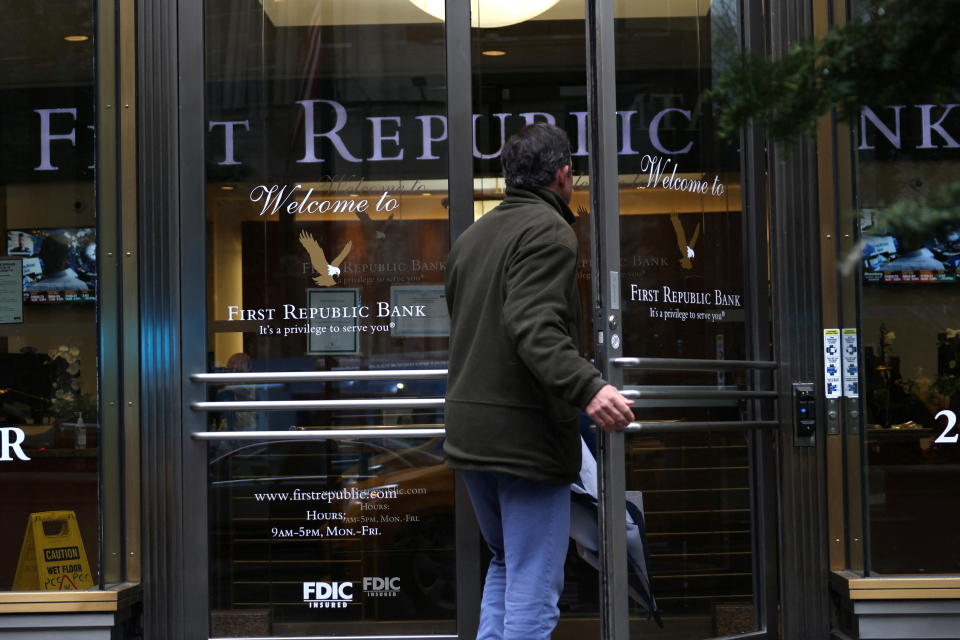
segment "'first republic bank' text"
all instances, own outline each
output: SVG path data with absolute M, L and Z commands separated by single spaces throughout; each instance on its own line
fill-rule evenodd
M 363 318 L 427 317 L 425 311 L 425 305 L 392 305 L 388 302 L 380 301 L 373 307 L 368 305 L 350 306 L 315 307 L 298 307 L 292 304 L 285 304 L 280 308 L 243 309 L 236 305 L 227 306 L 229 321 L 280 320 L 346 319 Z

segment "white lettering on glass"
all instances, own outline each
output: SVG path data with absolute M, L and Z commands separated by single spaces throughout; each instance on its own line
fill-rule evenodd
M 234 145 L 235 126 L 241 126 L 245 127 L 246 131 L 250 132 L 249 120 L 241 121 L 210 121 L 208 127 L 208 132 L 213 131 L 214 127 L 223 125 L 225 137 L 224 148 L 224 160 L 216 164 L 220 165 L 240 165 L 241 163 L 235 160 Z
M 348 117 L 345 108 L 338 102 L 331 100 L 314 99 L 295 101 L 304 107 L 304 124 L 305 156 L 296 162 L 301 163 L 316 163 L 325 161 L 316 155 L 316 138 L 328 138 L 343 159 L 353 162 L 361 162 L 361 160 L 350 153 L 338 132 L 346 126 Z M 329 131 L 319 133 L 315 132 L 315 111 L 314 106 L 319 103 L 328 105 L 333 108 L 335 115 L 335 123 Z
M 401 146 L 398 152 L 392 156 L 383 156 L 383 142 L 386 141 L 392 142 L 399 147 L 399 130 L 401 125 L 400 118 L 395 116 L 389 117 L 369 117 L 367 118 L 372 124 L 373 155 L 368 159 L 372 161 L 393 160 L 402 160 L 404 156 L 404 151 Z M 386 121 L 396 123 L 396 128 L 392 135 L 384 135 L 383 130 L 383 123 Z
M 946 436 L 956 426 L 957 420 L 957 416 L 955 412 L 950 410 L 941 410 L 935 417 L 936 421 L 942 417 L 946 417 L 947 423 L 946 427 L 934 443 L 956 444 L 960 435 L 955 433 L 953 436 Z
M 11 453 L 17 457 L 20 461 L 30 461 L 30 459 L 24 452 L 21 446 L 25 439 L 25 434 L 22 429 L 15 427 L 0 427 L 0 462 L 5 461 L 12 461 Z
M 415 159 L 421 160 L 434 160 L 439 159 L 439 156 L 433 154 L 433 143 L 442 141 L 447 139 L 447 120 L 445 116 L 439 115 L 422 115 L 415 118 L 421 121 L 422 137 L 422 154 Z M 442 132 L 439 137 L 432 137 L 432 120 L 438 120 L 443 126 Z
M 858 148 L 860 150 L 874 149 L 875 147 L 867 143 L 867 120 L 869 120 L 884 137 L 897 149 L 901 149 L 901 122 L 900 113 L 905 105 L 896 105 L 888 107 L 894 110 L 894 131 L 891 130 L 876 114 L 873 110 L 868 107 L 861 108 L 860 127 L 860 138 L 861 142 Z
M 671 172 L 664 177 L 664 172 L 674 160 L 668 158 L 664 159 L 659 156 L 644 155 L 641 159 L 640 170 L 648 174 L 646 188 L 659 188 L 676 191 L 681 191 L 703 195 L 710 194 L 717 197 L 723 196 L 726 190 L 725 185 L 719 182 L 719 176 L 714 176 L 712 182 L 704 176 L 700 178 L 677 178 L 676 174 L 680 165 L 674 163 Z
M 295 102 L 303 107 L 304 154 L 296 163 L 319 163 L 326 162 L 318 140 L 324 138 L 344 160 L 357 163 L 365 161 L 352 153 L 345 140 L 345 131 L 350 123 L 347 109 L 336 100 L 312 99 Z M 33 171 L 59 171 L 53 159 L 54 142 L 66 141 L 77 147 L 77 108 L 33 109 L 40 117 L 39 163 Z M 949 131 L 950 122 L 956 122 L 956 113 L 948 123 L 955 104 L 937 105 L 914 105 L 921 138 L 915 149 L 960 148 L 955 131 Z M 874 149 L 876 141 L 882 139 L 898 150 L 903 147 L 901 121 L 907 105 L 891 105 L 892 120 L 868 107 L 861 108 L 859 124 L 860 150 Z M 365 118 L 372 124 L 364 138 L 373 150 L 366 161 L 375 162 L 402 160 L 406 155 L 400 136 L 404 116 L 379 116 Z M 421 151 L 416 160 L 440 160 L 436 144 L 448 140 L 448 122 L 444 115 L 412 115 L 420 124 Z M 545 112 L 531 111 L 519 113 L 494 113 L 499 125 L 500 145 L 488 153 L 481 152 L 476 137 L 479 122 L 486 114 L 473 114 L 474 134 L 473 155 L 480 159 L 499 158 L 506 138 L 507 118 L 519 118 L 526 124 L 538 121 L 556 122 L 558 115 Z M 680 130 L 680 126 L 665 126 L 662 121 L 671 113 L 677 113 L 693 123 L 693 111 L 670 106 L 655 113 L 648 126 L 650 144 L 661 154 L 673 156 L 689 154 L 695 141 L 689 140 L 681 149 L 667 149 L 661 137 L 665 130 Z M 223 158 L 215 163 L 222 166 L 239 166 L 244 164 L 236 149 L 238 130 L 249 132 L 253 129 L 249 119 L 241 120 L 208 120 L 208 133 L 223 127 Z M 634 147 L 632 119 L 640 110 L 617 110 L 620 137 L 618 155 L 632 155 L 642 153 Z M 587 156 L 587 111 L 571 111 L 566 114 L 576 120 L 576 133 L 571 135 L 572 156 Z M 866 136 L 872 129 L 877 133 L 872 144 Z M 359 137 L 355 132 L 347 139 L 356 141 Z M 64 117 L 72 117 L 72 123 L 64 123 Z M 94 125 L 84 125 L 89 129 L 95 134 Z M 329 107 L 326 112 L 319 105 Z
M 577 123 L 577 150 L 571 154 L 573 156 L 588 156 L 587 145 L 587 137 L 586 128 L 588 112 L 582 111 L 577 112 L 571 112 L 571 115 L 575 116 Z
M 631 124 L 632 116 L 638 112 L 635 109 L 630 111 L 617 111 L 618 116 L 620 116 L 622 123 L 622 143 L 621 148 L 617 154 L 621 155 L 635 154 L 638 152 L 632 148 L 632 133 Z
M 673 151 L 666 149 L 660 141 L 659 130 L 661 120 L 670 112 L 677 112 L 684 116 L 689 120 L 692 120 L 692 116 L 691 111 L 677 108 L 667 108 L 657 113 L 651 120 L 649 127 L 649 135 L 651 142 L 656 149 L 662 153 L 673 155 L 688 153 L 694 144 L 691 140 L 686 146 L 679 150 Z
M 40 150 L 41 162 L 33 171 L 55 171 L 59 168 L 51 164 L 51 142 L 55 140 L 69 140 L 74 148 L 76 145 L 76 132 L 75 127 L 71 125 L 69 132 L 56 134 L 51 132 L 51 115 L 70 114 L 75 122 L 77 117 L 77 108 L 59 108 L 57 109 L 37 109 L 33 110 L 40 115 Z
M 946 109 L 940 118 L 935 122 L 931 123 L 932 115 L 932 109 L 938 105 L 929 104 L 924 105 L 919 105 L 921 112 L 922 144 L 917 147 L 919 149 L 926 149 L 939 148 L 932 144 L 932 131 L 936 131 L 946 142 L 945 148 L 955 148 L 960 147 L 959 143 L 947 133 L 942 124 L 952 109 L 959 105 L 953 104 L 945 105 Z
M 476 133 L 478 120 L 482 117 L 478 114 L 473 114 L 473 123 L 474 127 L 473 134 L 473 153 L 475 158 L 482 159 L 490 159 L 498 157 L 502 151 L 506 139 L 505 128 L 505 122 L 507 117 L 512 114 L 507 113 L 496 113 L 492 115 L 499 120 L 500 140 L 500 144 L 495 152 L 488 154 L 482 154 L 479 150 L 477 144 L 477 137 Z
M 299 189 L 300 185 L 293 186 L 287 194 L 287 186 L 273 185 L 269 186 L 265 185 L 258 185 L 251 190 L 250 199 L 253 202 L 265 201 L 264 202 L 260 215 L 273 215 L 283 208 L 293 195 L 295 191 Z

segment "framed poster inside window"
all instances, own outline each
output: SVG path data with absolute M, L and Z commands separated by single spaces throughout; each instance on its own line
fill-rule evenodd
M 308 306 L 316 312 L 309 321 L 309 332 L 307 353 L 313 355 L 358 354 L 360 350 L 359 345 L 360 294 L 357 288 L 321 289 L 308 289 Z
M 0 324 L 16 324 L 23 323 L 23 259 L 18 257 L 1 257 L 0 262 Z

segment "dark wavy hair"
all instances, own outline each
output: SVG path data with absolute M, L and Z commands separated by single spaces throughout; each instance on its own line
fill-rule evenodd
M 554 179 L 557 171 L 564 166 L 571 164 L 571 157 L 569 140 L 565 131 L 557 126 L 545 123 L 534 123 L 524 127 L 508 139 L 502 152 L 502 164 L 506 185 L 510 187 L 535 187 L 549 185 Z
M 57 234 L 44 238 L 38 254 L 42 264 L 42 270 L 44 274 L 50 274 L 61 270 L 65 267 L 67 258 L 69 253 L 69 247 L 65 238 L 61 235 Z

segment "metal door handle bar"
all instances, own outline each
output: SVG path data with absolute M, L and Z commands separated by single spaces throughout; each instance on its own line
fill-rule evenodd
M 269 411 L 323 409 L 331 410 L 344 409 L 397 408 L 439 408 L 444 406 L 445 398 L 388 398 L 382 399 L 328 400 L 245 401 L 204 401 L 191 403 L 191 409 L 198 411 Z M 627 390 L 620 393 L 626 398 L 658 398 L 669 399 L 776 397 L 777 393 L 770 391 L 731 391 L 727 392 L 713 391 L 690 392 L 668 391 L 643 391 Z
M 231 431 L 195 432 L 191 434 L 191 439 L 203 441 L 232 440 L 299 440 L 357 439 L 390 437 L 403 438 L 426 438 L 441 437 L 445 435 L 445 428 L 392 428 L 309 430 L 263 431 Z
M 611 359 L 611 363 L 617 366 L 625 368 L 642 368 L 652 370 L 710 371 L 734 369 L 764 369 L 771 370 L 777 368 L 777 363 L 772 361 L 691 359 L 681 358 L 651 358 L 629 357 L 619 357 Z
M 702 421 L 700 422 L 632 422 L 624 429 L 628 433 L 676 433 L 710 431 L 742 431 L 758 429 L 776 428 L 780 426 L 780 421 Z
M 439 408 L 444 406 L 444 398 L 388 398 L 386 399 L 322 400 L 288 400 L 266 401 L 205 401 L 191 403 L 191 409 L 198 411 L 271 411 L 325 409 L 329 410 L 348 409 L 428 408 Z
M 314 371 L 304 372 L 268 372 L 234 373 L 195 373 L 190 376 L 191 381 L 203 383 L 254 383 L 340 381 L 367 380 L 400 380 L 423 379 L 441 379 L 447 377 L 447 369 L 404 369 L 390 370 L 381 370 Z
M 624 397 L 635 399 L 694 399 L 717 398 L 742 398 L 765 399 L 775 399 L 780 395 L 774 391 L 733 390 L 729 391 L 713 390 L 691 390 L 687 391 L 675 390 L 625 390 L 621 392 Z

